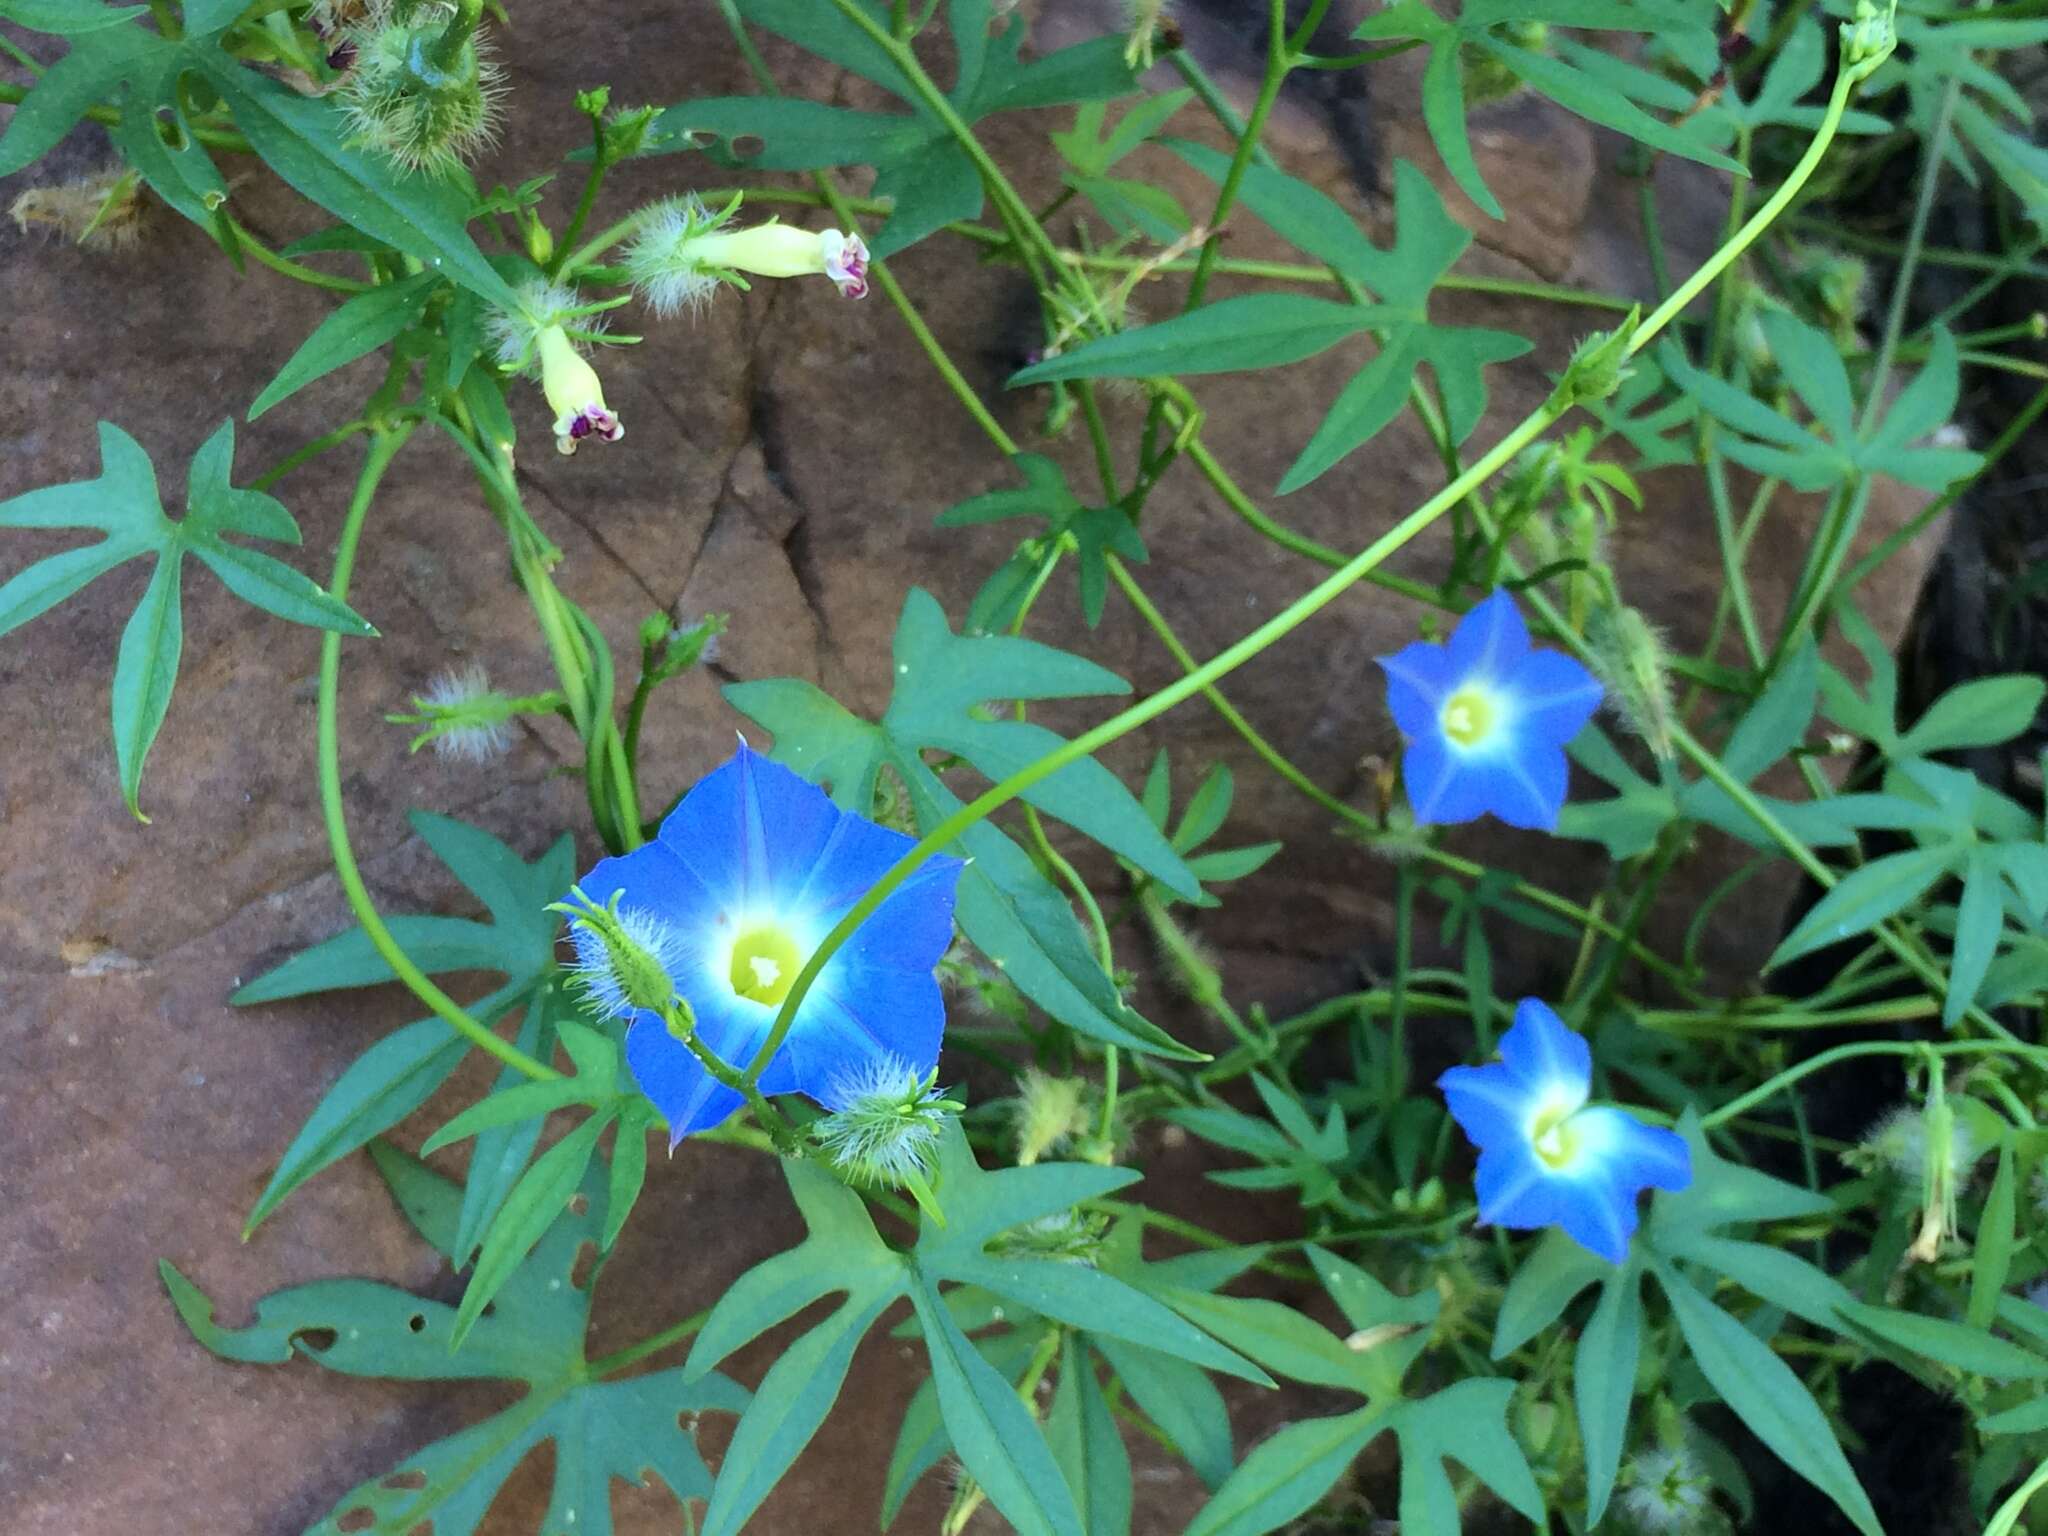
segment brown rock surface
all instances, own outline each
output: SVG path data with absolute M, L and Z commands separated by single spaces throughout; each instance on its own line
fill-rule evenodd
M 129 568 L 0 646 L 0 1170 L 0 1503 L 11 1526 L 95 1536 L 142 1530 L 297 1531 L 359 1479 L 491 1407 L 490 1393 L 221 1365 L 185 1337 L 156 1286 L 154 1260 L 172 1257 L 238 1322 L 262 1292 L 332 1273 L 372 1274 L 448 1296 L 455 1285 L 403 1225 L 361 1158 L 322 1175 L 241 1246 L 238 1225 L 297 1125 L 348 1061 L 416 1009 L 391 989 L 236 1013 L 222 1001 L 235 984 L 346 924 L 314 798 L 311 703 L 318 642 L 312 632 L 252 618 L 203 574 L 188 579 L 184 675 L 142 789 L 149 828 L 123 814 L 105 724 L 112 649 L 141 576 Z M 721 668 L 734 677 L 805 675 L 869 713 L 886 699 L 888 640 L 906 584 L 929 585 L 956 617 L 1012 532 L 935 533 L 933 514 L 1006 475 L 881 299 L 846 306 L 823 284 L 766 285 L 605 359 L 608 394 L 632 429 L 624 446 L 561 461 L 546 450 L 538 398 L 517 397 L 529 506 L 568 555 L 560 579 L 625 654 L 648 611 L 732 612 Z M 194 446 L 249 400 L 328 308 L 322 297 L 256 268 L 237 277 L 195 231 L 164 215 L 140 250 L 99 258 L 1 230 L 0 497 L 96 473 L 93 419 L 118 421 L 151 451 L 170 495 Z M 386 637 L 344 652 L 344 771 L 353 839 L 385 910 L 449 910 L 452 889 L 402 819 L 415 806 L 476 820 L 530 856 L 584 817 L 560 730 L 531 731 L 485 774 L 405 752 L 405 734 L 380 718 L 449 661 L 478 660 L 515 692 L 547 686 L 548 666 L 458 455 L 422 433 L 376 507 L 353 597 Z M 1202 927 L 1244 992 L 1284 1006 L 1342 986 L 1388 942 L 1385 871 L 1258 771 L 1223 727 L 1197 705 L 1109 758 L 1130 773 L 1163 741 L 1187 773 L 1213 759 L 1238 769 L 1237 838 L 1284 837 L 1289 852 Z M 771 1165 L 725 1149 L 694 1148 L 660 1165 L 600 1299 L 597 1349 L 616 1348 L 700 1306 L 798 1230 Z M 744 90 L 744 74 L 704 11 L 635 0 L 566 10 L 504 38 L 503 57 L 520 106 L 496 173 L 516 181 L 576 140 L 570 93 L 605 78 L 622 102 Z M 1350 348 L 1276 375 L 1200 382 L 1211 446 L 1276 518 L 1339 549 L 1358 547 L 1436 487 L 1434 456 L 1405 420 L 1314 486 L 1281 502 L 1269 494 L 1324 404 L 1365 354 Z M 1511 103 L 1488 112 L 1477 145 L 1511 216 L 1481 226 L 1475 271 L 1626 283 L 1633 235 L 1590 131 L 1544 104 Z M 1340 793 L 1356 789 L 1359 759 L 1396 748 L 1370 659 L 1413 636 L 1408 607 L 1363 587 L 1230 681 L 1229 692 L 1289 756 Z M 1199 655 L 1217 650 L 1314 581 L 1315 568 L 1258 540 L 1183 466 L 1153 502 L 1144 584 Z M 878 1336 L 865 1347 L 840 1410 L 753 1527 L 769 1534 L 867 1528 L 900 1406 L 918 1378 L 915 1352 Z M 936 239 L 895 264 L 904 284 L 1010 431 L 1030 437 L 1041 402 L 1000 388 L 1020 353 L 1018 279 Z M 1697 632 L 1720 581 L 1707 511 L 1690 484 L 1670 483 L 1618 539 L 1629 595 L 1685 638 Z M 1484 440 L 1536 404 L 1592 313 L 1446 294 L 1441 313 L 1534 336 L 1532 356 L 1497 372 Z M 649 720 L 647 800 L 658 805 L 725 756 L 736 720 L 701 676 L 665 693 Z M 375 365 L 357 365 L 240 431 L 239 474 L 248 479 L 352 407 Z M 1359 192 L 1320 116 L 1291 108 L 1278 121 L 1275 151 L 1385 233 L 1382 191 Z M 306 530 L 302 567 L 323 578 L 355 465 L 344 450 L 279 487 Z M 1116 604 L 1088 648 L 1145 690 L 1169 680 L 1172 664 Z M 1139 1447 L 1141 1531 L 1178 1530 L 1200 1497 L 1193 1478 Z M 1151 1182 L 1160 1197 L 1227 1229 L 1259 1219 L 1195 1180 L 1183 1150 Z M 1039 119 L 998 123 L 991 142 L 1033 198 L 1053 184 Z M 309 226 L 307 213 L 260 174 L 236 186 L 239 215 L 279 240 Z M 1806 526 L 1789 506 L 1754 563 L 1769 610 Z M 677 157 L 620 176 L 620 199 L 718 179 L 701 161 Z M 54 159 L 0 185 L 0 198 L 98 164 L 104 142 L 82 133 Z M 1411 112 L 1380 106 L 1384 148 L 1436 169 Z M 825 100 L 860 94 L 776 47 L 785 81 Z M 1057 640 L 1081 633 L 1070 588 L 1054 585 L 1035 632 Z M 503 1530 L 531 1529 L 539 1485 L 530 1467 L 498 1512 Z M 64 545 L 64 536 L 10 533 L 0 545 L 5 573 Z M 660 1498 L 621 1495 L 623 1531 L 674 1529 Z M 1871 602 L 1896 629 L 1916 578 L 1909 558 Z M 473 1069 L 404 1132 L 413 1140 L 484 1081 Z M 1202 186 L 1168 156 L 1148 151 L 1143 169 L 1194 194 Z M 901 1528 L 931 1530 L 944 1495 L 927 1485 Z M 1248 1402 L 1240 1443 L 1285 1411 L 1272 1396 Z M 1446 548 L 1426 537 L 1400 566 L 1432 578 Z M 1527 848 L 1477 831 L 1459 847 L 1507 859 Z M 1723 950 L 1735 967 L 1769 943 L 1763 922 Z M 1232 251 L 1262 254 L 1272 240 L 1247 224 Z M 1879 499 L 1869 533 L 1885 533 L 1902 509 Z M 755 1380 L 769 1356 L 757 1346 L 734 1365 Z M 1051 446 L 1083 484 L 1084 452 Z

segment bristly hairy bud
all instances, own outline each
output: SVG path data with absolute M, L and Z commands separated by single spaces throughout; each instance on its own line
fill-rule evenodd
M 1017 1144 L 1016 1163 L 1027 1167 L 1050 1155 L 1060 1152 L 1089 1131 L 1092 1119 L 1086 1085 L 1078 1079 L 1052 1076 L 1035 1067 L 1027 1068 L 1020 1082 L 1013 1120 Z
M 353 58 L 338 95 L 356 144 L 386 158 L 407 172 L 441 178 L 467 163 L 494 143 L 502 85 L 478 26 L 482 0 L 387 0 L 345 33 Z
M 138 172 L 117 165 L 58 185 L 32 188 L 19 194 L 8 208 L 9 215 L 22 233 L 45 227 L 68 241 L 93 251 L 116 251 L 128 249 L 141 241 L 147 209 Z
M 1884 1168 L 1906 1183 L 1918 1183 L 1922 1213 L 1920 1228 L 1905 1257 L 1919 1263 L 1936 1263 L 1946 1242 L 1957 1234 L 1959 1195 L 1971 1180 L 1975 1164 L 1985 1150 L 1949 1101 L 1940 1070 L 1932 1070 L 1925 1099 L 1920 1106 L 1901 1105 L 1884 1116 L 1845 1158 L 1853 1165 L 1869 1170 Z
M 1610 704 L 1630 730 L 1640 737 L 1661 760 L 1673 758 L 1676 712 L 1672 694 L 1669 656 L 1662 637 L 1633 606 L 1603 604 L 1595 609 L 1588 619 L 1587 636 L 1592 648 L 1594 670 L 1606 686 Z
M 683 935 L 661 917 L 641 909 L 621 909 L 621 893 L 615 893 L 609 905 L 599 906 L 577 888 L 568 900 L 549 907 L 569 917 L 569 933 L 578 958 L 572 973 L 590 1011 L 601 1017 L 627 1019 L 642 1011 L 670 1016 L 670 1028 L 688 1027 L 688 1005 L 679 997 L 675 978 L 689 951 Z
M 1693 1452 L 1682 1446 L 1676 1449 L 1661 1448 L 1642 1452 L 1624 1467 L 1619 1503 L 1631 1526 L 1643 1536 L 1692 1536 L 1718 1529 L 1720 1524 L 1712 1499 L 1712 1480 Z
M 944 1121 L 963 1107 L 936 1088 L 936 1069 L 926 1074 L 898 1057 L 868 1061 L 832 1082 L 824 1096 L 833 1111 L 814 1123 L 810 1131 L 829 1160 L 853 1182 L 869 1186 L 911 1187 L 924 1203 Z
M 515 701 L 492 689 L 483 665 L 473 662 L 460 669 L 450 668 L 437 675 L 413 700 L 417 714 L 391 717 L 394 723 L 418 723 L 425 727 L 410 745 L 412 752 L 430 744 L 437 754 L 467 763 L 482 764 L 508 752 L 514 739 L 509 721 L 518 710 Z

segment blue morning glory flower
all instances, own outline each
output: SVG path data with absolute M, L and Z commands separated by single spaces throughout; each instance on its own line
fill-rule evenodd
M 1587 722 L 1602 697 L 1601 685 L 1585 667 L 1561 651 L 1533 648 L 1518 610 L 1505 590 L 1498 590 L 1465 615 L 1445 644 L 1417 642 L 1378 662 L 1387 674 L 1389 709 L 1407 741 L 1401 770 L 1418 824 L 1466 822 L 1489 812 L 1513 826 L 1548 830 L 1555 826 L 1568 786 L 1565 746 Z
M 664 822 L 656 840 L 624 856 L 605 858 L 577 887 L 601 908 L 616 900 L 620 928 L 667 973 L 692 1015 L 698 1039 L 726 1062 L 743 1070 L 763 1042 L 807 958 L 847 911 L 913 844 L 913 839 L 837 808 L 822 790 L 743 745 L 732 760 L 697 783 Z M 945 1010 L 933 969 L 950 942 L 960 860 L 936 856 L 919 867 L 835 953 L 805 995 L 788 1034 L 759 1081 L 765 1094 L 800 1092 L 832 1110 L 845 1109 L 882 1068 L 929 1073 L 937 1063 Z M 625 999 L 599 936 L 579 923 L 571 928 L 591 997 L 601 1009 L 629 1020 L 625 1054 L 635 1081 L 670 1123 L 673 1141 L 723 1122 L 743 1101 L 739 1093 L 714 1081 L 662 1017 Z
M 1617 1264 L 1624 1263 L 1637 1220 L 1636 1197 L 1645 1187 L 1677 1191 L 1691 1183 L 1689 1148 L 1676 1132 L 1647 1125 L 1618 1108 L 1588 1105 L 1592 1063 L 1587 1043 L 1541 1001 L 1526 999 L 1518 1005 L 1513 1025 L 1499 1041 L 1500 1062 L 1482 1067 L 1453 1067 L 1437 1079 L 1453 1117 L 1479 1151 L 1475 1182 L 1481 1220 L 1521 1230 L 1557 1225 L 1588 1250 Z

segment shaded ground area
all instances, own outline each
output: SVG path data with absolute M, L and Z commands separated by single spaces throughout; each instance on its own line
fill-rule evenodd
M 155 1282 L 155 1260 L 171 1257 L 238 1322 L 266 1290 L 335 1273 L 374 1275 L 448 1298 L 460 1288 L 403 1225 L 364 1159 L 323 1174 L 242 1246 L 235 1232 L 293 1131 L 346 1063 L 416 1009 L 391 989 L 235 1013 L 223 1001 L 236 984 L 346 924 L 315 802 L 311 746 L 316 636 L 249 615 L 201 575 L 187 584 L 185 670 L 142 791 L 151 827 L 123 814 L 105 725 L 112 652 L 142 575 L 126 569 L 0 646 L 0 1073 L 0 1161 L 9 1213 L 0 1244 L 0 1497 L 22 1530 L 296 1532 L 360 1479 L 495 1406 L 491 1393 L 222 1366 L 183 1335 Z M 715 696 L 717 679 L 806 676 L 870 714 L 886 701 L 889 636 L 907 584 L 928 585 L 956 617 L 1012 534 L 933 532 L 931 517 L 1006 473 L 881 300 L 845 305 L 823 283 L 768 285 L 605 359 L 608 394 L 631 428 L 619 449 L 554 457 L 536 391 L 517 398 L 528 505 L 568 556 L 560 578 L 622 651 L 648 612 L 733 614 L 717 671 L 665 692 L 648 721 L 646 800 L 659 805 L 728 754 L 737 719 Z M 145 444 L 171 492 L 193 447 L 249 401 L 328 308 L 325 298 L 255 268 L 237 277 L 196 232 L 162 215 L 136 250 L 100 258 L 1 228 L 0 496 L 97 473 L 92 421 L 115 420 Z M 374 511 L 353 595 L 386 638 L 345 649 L 344 776 L 353 839 L 385 911 L 451 910 L 456 897 L 403 818 L 422 807 L 483 824 L 530 857 L 584 818 L 565 732 L 534 729 L 485 774 L 416 756 L 382 716 L 449 662 L 481 661 L 510 692 L 545 688 L 548 664 L 456 452 L 421 437 Z M 1214 716 L 1191 708 L 1111 760 L 1130 774 L 1164 741 L 1188 774 L 1212 759 L 1239 769 L 1238 839 L 1285 838 L 1288 853 L 1201 925 L 1234 989 L 1280 1009 L 1347 987 L 1390 951 L 1388 873 L 1257 770 Z M 723 1149 L 692 1148 L 658 1167 L 600 1296 L 595 1351 L 618 1348 L 713 1300 L 734 1275 L 799 1235 L 773 1166 Z M 747 90 L 721 31 L 653 0 L 563 10 L 501 42 L 519 115 L 488 179 L 520 180 L 581 139 L 571 93 L 608 78 L 619 102 Z M 1279 502 L 1269 492 L 1362 352 L 1344 349 L 1295 370 L 1202 385 L 1210 446 L 1273 515 L 1334 548 L 1358 548 L 1441 483 L 1433 453 L 1405 421 L 1308 490 Z M 1489 108 L 1474 138 L 1510 213 L 1502 226 L 1453 201 L 1482 239 L 1471 270 L 1632 289 L 1645 281 L 1602 147 L 1585 127 L 1539 102 Z M 1414 635 L 1408 607 L 1364 588 L 1233 680 L 1229 693 L 1294 760 L 1340 793 L 1361 789 L 1366 759 L 1394 751 L 1370 660 Z M 1315 580 L 1316 567 L 1258 540 L 1184 468 L 1155 501 L 1144 584 L 1198 655 L 1218 649 Z M 902 1404 L 922 1374 L 915 1349 L 878 1334 L 862 1349 L 840 1410 L 752 1528 L 774 1534 L 867 1527 Z M 1043 402 L 1000 387 L 1032 341 L 1018 280 L 936 239 L 896 263 L 932 326 L 1010 430 L 1029 441 Z M 1384 243 L 1393 156 L 1434 167 L 1401 68 L 1389 65 L 1378 142 L 1360 142 L 1358 107 L 1297 101 L 1276 120 L 1275 153 L 1353 207 Z M 1617 540 L 1628 595 L 1685 640 L 1699 633 L 1721 581 L 1706 507 L 1673 475 Z M 1482 442 L 1534 406 L 1595 313 L 1478 296 L 1443 295 L 1439 314 L 1534 336 L 1532 355 L 1500 370 Z M 1202 1183 L 1197 1149 L 1145 1146 L 1150 1198 L 1244 1237 L 1281 1229 L 1286 1215 Z M 359 364 L 239 431 L 245 481 L 351 410 L 375 377 Z M 303 568 L 323 577 L 354 469 L 345 452 L 278 487 L 307 532 Z M 1201 1497 L 1194 1478 L 1138 1439 L 1140 1531 L 1178 1531 Z M 1173 676 L 1171 660 L 1116 605 L 1084 649 L 1147 689 Z M 1761 621 L 1773 624 L 1811 511 L 1790 503 L 1757 548 Z M 996 124 L 993 149 L 1040 202 L 1053 192 L 1043 116 Z M 234 186 L 238 216 L 279 242 L 311 227 L 308 213 L 252 168 Z M 82 133 L 52 160 L 0 185 L 0 200 L 103 164 L 104 139 Z M 617 202 L 721 179 L 691 156 L 631 168 Z M 865 106 L 866 89 L 769 50 L 790 89 Z M 1760 909 L 1755 930 L 1718 935 L 1717 963 L 1740 975 L 1772 942 L 1776 916 Z M 1871 591 L 1873 615 L 1895 632 L 1918 579 L 1910 556 Z M 492 1529 L 532 1529 L 541 1470 L 530 1466 L 508 1493 Z M 1304 1405 L 1283 1395 L 1243 1395 L 1242 1445 Z M 622 1531 L 674 1528 L 662 1496 L 620 1493 Z M 485 1081 L 471 1069 L 399 1136 L 411 1145 Z M 1072 591 L 1056 587 L 1040 610 L 1048 639 L 1083 634 Z M 11 533 L 0 547 L 5 573 L 64 545 L 63 537 Z M 1514 864 L 1535 847 L 1478 831 L 1459 850 Z M 1142 165 L 1200 207 L 1203 183 L 1162 153 Z M 912 1500 L 903 1529 L 931 1530 L 945 1498 L 936 1478 Z M 1145 1001 L 1187 1038 L 1206 1031 L 1155 988 Z M 1403 568 L 1433 578 L 1447 551 L 1425 538 Z M 1710 240 L 1719 190 L 1702 178 L 1691 201 Z M 1061 6 L 1047 33 L 1095 29 L 1087 7 Z M 1235 79 L 1228 32 L 1191 29 Z M 1249 225 L 1233 233 L 1234 254 L 1281 254 Z M 1908 510 L 1878 499 L 1867 535 L 1881 538 Z M 1083 485 L 1083 445 L 1030 443 L 1063 458 Z M 758 1345 L 731 1363 L 750 1382 L 772 1356 Z M 1547 879 L 1576 876 L 1544 844 Z

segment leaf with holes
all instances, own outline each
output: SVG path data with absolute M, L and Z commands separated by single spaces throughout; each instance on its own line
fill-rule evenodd
M 70 51 L 39 77 L 0 136 L 0 176 L 19 170 L 51 149 L 95 106 L 110 106 L 119 114 L 109 133 L 127 162 L 169 206 L 204 229 L 239 263 L 237 246 L 225 220 L 226 184 L 192 129 L 180 85 L 188 73 L 228 65 L 216 39 L 230 18 L 187 17 L 187 36 L 174 41 L 132 21 L 143 8 L 110 10 L 73 3 L 65 7 L 38 0 L 15 0 L 0 11 L 30 26 L 72 36 Z
M 231 1329 L 215 1323 L 211 1301 L 166 1260 L 159 1269 L 173 1304 L 198 1342 L 223 1359 L 278 1364 L 299 1356 L 344 1374 L 414 1380 L 492 1379 L 523 1384 L 525 1392 L 509 1409 L 425 1448 L 345 1495 L 305 1536 L 405 1536 L 430 1523 L 436 1536 L 471 1536 L 508 1478 L 536 1448 L 552 1443 L 555 1476 L 541 1529 L 611 1536 L 611 1481 L 647 1486 L 656 1477 L 679 1500 L 706 1499 L 712 1482 L 682 1421 L 702 1412 L 739 1413 L 748 1403 L 745 1391 L 721 1375 L 687 1376 L 680 1367 L 630 1377 L 593 1372 L 584 1350 L 593 1296 L 604 1263 L 597 1244 L 605 1220 L 606 1176 L 595 1164 L 525 1264 L 502 1286 L 493 1313 L 478 1320 L 460 1350 L 452 1350 L 456 1309 L 380 1283 L 340 1278 L 281 1290 L 257 1302 L 252 1323 Z M 411 1158 L 378 1142 L 373 1148 L 380 1171 L 411 1223 L 442 1255 L 451 1257 L 461 1204 L 457 1188 Z
M 437 857 L 483 905 L 491 920 L 405 915 L 389 920 L 392 935 L 430 975 L 458 971 L 495 971 L 504 981 L 469 1011 L 488 1025 L 527 1005 L 551 970 L 559 918 L 545 910 L 575 879 L 573 842 L 566 834 L 530 865 L 494 836 L 453 819 L 415 811 L 410 822 Z M 463 1059 L 470 1047 L 438 1016 L 406 1026 L 372 1045 L 328 1091 L 291 1144 L 246 1221 L 245 1236 L 302 1183 L 386 1131 L 425 1102 Z M 332 989 L 368 986 L 393 979 L 392 970 L 359 927 L 308 949 L 238 990 L 230 1000 L 237 1005 L 280 1000 Z M 465 1263 L 532 1149 L 532 1136 L 510 1127 L 480 1138 L 464 1197 L 463 1239 L 455 1245 Z M 529 1006 L 518 1043 L 532 1055 L 550 1054 L 553 1028 L 548 1007 Z M 525 1152 L 512 1156 L 523 1136 Z
M 990 780 L 1001 781 L 1063 744 L 1056 733 L 988 708 L 996 700 L 1074 698 L 1128 692 L 1124 680 L 1081 657 L 1016 637 L 955 635 L 931 594 L 911 588 L 894 639 L 894 691 L 880 722 L 862 721 L 808 682 L 780 679 L 732 685 L 723 691 L 733 706 L 774 733 L 774 759 L 829 787 L 839 806 L 864 813 L 872 809 L 879 777 L 885 765 L 900 776 L 921 830 L 928 833 L 961 806 L 961 800 L 924 758 L 926 748 L 953 754 Z M 1066 898 L 1048 882 L 1020 847 L 985 820 L 961 836 L 955 849 L 971 861 L 961 874 L 955 915 L 964 934 L 1031 1000 L 1074 1030 L 1119 1046 L 1192 1059 L 1197 1056 L 1127 1006 L 1093 954 Z M 1172 891 L 1199 900 L 1197 879 L 1130 793 L 1106 767 L 1084 756 L 1026 789 L 1020 798 L 1093 838 Z
M 113 734 L 122 793 L 131 813 L 146 823 L 137 800 L 143 764 L 167 713 L 182 651 L 181 574 L 187 554 L 201 562 L 238 598 L 290 621 L 345 634 L 375 636 L 374 628 L 309 578 L 274 558 L 228 539 L 236 535 L 296 545 L 302 536 L 284 505 L 265 493 L 231 487 L 234 427 L 228 420 L 201 446 L 190 462 L 185 516 L 175 521 L 164 513 L 150 457 L 132 437 L 109 422 L 98 424 L 102 470 L 98 478 L 34 490 L 0 503 L 0 528 L 85 529 L 103 533 L 102 540 L 40 560 L 0 586 L 0 636 L 33 619 L 108 572 L 136 557 L 155 556 L 152 578 L 120 640 L 111 693 Z
M 946 122 L 925 103 L 881 42 L 840 9 L 803 0 L 735 0 L 739 16 L 871 81 L 906 103 L 908 112 L 866 112 L 776 96 L 727 97 L 680 103 L 659 113 L 649 128 L 641 154 L 701 150 L 722 165 L 751 170 L 816 170 L 864 163 L 875 170 L 874 195 L 894 204 L 887 221 L 868 241 L 876 258 L 887 258 L 951 222 L 977 218 L 985 205 L 981 174 Z M 1026 27 L 1017 16 L 996 32 L 990 0 L 953 0 L 946 6 L 957 63 L 955 83 L 945 98 L 953 115 L 970 125 L 995 112 L 1113 98 L 1129 93 L 1136 84 L 1118 36 L 1099 37 L 1026 62 L 1020 55 Z M 883 36 L 890 26 L 889 13 L 862 0 L 862 6 Z

